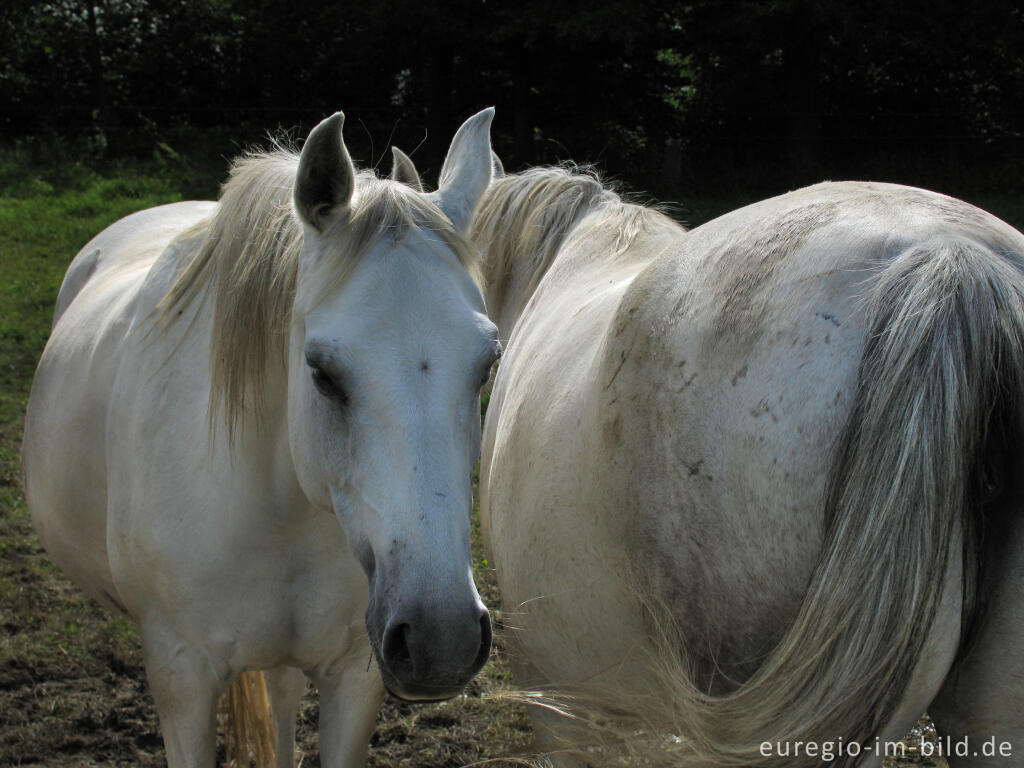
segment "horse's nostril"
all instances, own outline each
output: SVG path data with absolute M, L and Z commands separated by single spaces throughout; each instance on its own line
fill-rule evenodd
M 492 630 L 488 612 L 484 610 L 480 619 L 481 635 L 479 649 L 474 664 L 473 669 L 474 673 L 482 667 L 488 659 L 492 641 Z
M 390 627 L 386 630 L 382 648 L 383 656 L 390 669 L 397 671 L 401 669 L 412 669 L 412 656 L 409 646 L 408 637 L 411 629 L 409 623 L 402 623 Z

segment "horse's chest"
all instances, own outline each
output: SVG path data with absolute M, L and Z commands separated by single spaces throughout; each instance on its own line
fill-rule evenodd
M 365 576 L 349 552 L 344 537 L 334 530 L 339 524 L 332 518 L 314 535 L 295 537 L 278 555 L 283 566 L 263 579 L 243 585 L 251 610 L 237 622 L 255 624 L 254 630 L 268 639 L 267 653 L 303 669 L 310 669 L 346 655 L 357 645 L 365 642 L 364 614 L 369 600 Z
M 240 527 L 165 520 L 161 526 L 119 547 L 115 577 L 132 614 L 175 624 L 181 633 L 232 667 L 273 666 L 284 662 L 308 669 L 344 655 L 365 636 L 361 619 L 367 602 L 366 579 L 350 552 L 337 520 L 327 514 L 293 524 L 270 524 L 258 519 Z

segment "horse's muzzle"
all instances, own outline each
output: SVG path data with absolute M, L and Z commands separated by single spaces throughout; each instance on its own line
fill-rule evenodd
M 404 700 L 425 702 L 444 700 L 459 694 L 485 663 L 490 653 L 492 634 L 488 611 L 478 602 L 475 608 L 463 617 L 448 617 L 426 618 L 421 611 L 409 615 L 397 614 L 388 622 L 379 642 L 373 642 L 384 684 L 391 694 Z

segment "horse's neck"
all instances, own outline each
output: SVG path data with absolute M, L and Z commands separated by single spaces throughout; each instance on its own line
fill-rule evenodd
M 582 220 L 590 213 L 585 211 L 570 228 L 538 237 L 536 232 L 527 237 L 521 237 L 505 232 L 495 233 L 490 241 L 476 243 L 487 256 L 484 263 L 485 299 L 489 316 L 499 327 L 499 338 L 505 341 L 509 339 L 513 329 L 543 278 L 562 255 L 562 246 Z
M 259 404 L 254 403 L 241 414 L 229 439 L 223 411 L 219 414 L 220 420 L 215 427 L 219 437 L 223 434 L 222 448 L 229 451 L 234 469 L 252 477 L 254 482 L 262 485 L 271 497 L 263 499 L 284 519 L 309 517 L 310 505 L 302 491 L 292 456 L 288 421 L 287 368 L 275 352 L 268 361 L 263 396 Z
M 250 387 L 232 425 L 227 404 L 222 400 L 214 399 L 195 403 L 207 416 L 208 438 L 213 441 L 213 450 L 227 460 L 237 475 L 251 478 L 254 487 L 264 487 L 272 498 L 263 498 L 268 505 L 278 509 L 282 515 L 304 513 L 304 503 L 291 455 L 288 416 L 288 383 L 290 354 L 286 343 L 284 349 L 275 346 L 268 350 L 260 377 L 262 385 L 258 390 Z M 196 353 L 205 358 L 203 368 L 207 383 L 211 376 L 209 364 L 209 339 L 215 324 L 215 300 L 195 300 L 196 314 L 191 318 L 187 311 L 179 320 L 185 322 L 189 332 L 206 338 L 207 344 L 197 344 Z
M 486 276 L 486 303 L 489 316 L 498 325 L 499 337 L 503 343 L 508 340 L 517 321 L 536 287 L 535 283 L 531 285 L 532 270 L 527 268 L 526 259 L 521 259 L 499 274 Z
M 507 254 L 507 258 L 490 260 L 485 266 L 485 283 L 488 314 L 498 326 L 501 340 L 508 340 L 516 324 L 528 306 L 543 278 L 556 291 L 563 290 L 555 285 L 561 280 L 571 292 L 585 283 L 598 282 L 614 274 L 616 280 L 632 277 L 658 255 L 678 242 L 684 230 L 654 211 L 644 211 L 643 223 L 619 216 L 608 217 L 592 209 L 580 217 L 572 227 L 558 237 L 556 246 L 543 240 L 541 249 L 523 248 L 501 242 L 480 244 L 486 252 Z

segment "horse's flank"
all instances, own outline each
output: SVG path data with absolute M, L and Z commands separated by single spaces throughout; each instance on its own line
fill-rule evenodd
M 299 155 L 283 148 L 272 152 L 246 155 L 235 161 L 221 194 L 216 214 L 179 236 L 178 242 L 201 238 L 201 245 L 158 306 L 162 319 L 169 319 L 210 288 L 215 298 L 213 333 L 210 350 L 211 378 L 210 401 L 211 427 L 220 408 L 224 408 L 230 435 L 240 415 L 250 409 L 258 416 L 263 414 L 266 370 L 274 354 L 283 355 L 290 325 L 304 231 L 294 212 L 292 198 Z M 381 235 L 398 240 L 415 229 L 430 229 L 480 284 L 477 254 L 441 211 L 410 188 L 378 179 L 372 170 L 358 173 L 353 205 L 332 226 L 347 229 L 343 236 L 329 239 L 337 246 L 316 264 L 317 285 L 310 298 L 311 307 L 343 285 L 370 245 Z

